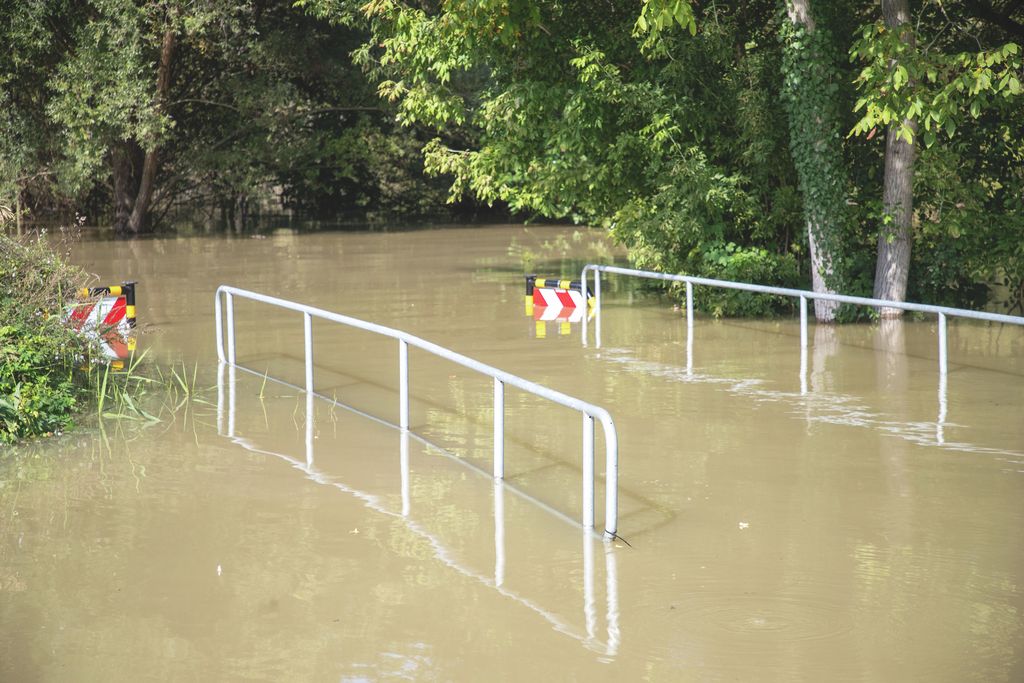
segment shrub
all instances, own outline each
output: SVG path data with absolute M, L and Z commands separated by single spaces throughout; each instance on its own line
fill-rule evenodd
M 775 286 L 795 288 L 799 286 L 800 280 L 798 266 L 792 253 L 777 254 L 758 247 L 744 247 L 731 243 L 711 245 L 703 251 L 700 275 L 709 278 Z M 770 317 L 784 313 L 789 314 L 795 310 L 796 300 L 788 297 L 746 292 L 739 290 L 699 287 L 695 291 L 695 306 L 718 317 Z
M 79 370 L 88 352 L 87 342 L 62 324 L 62 311 L 75 290 L 75 284 L 85 280 L 81 271 L 69 266 L 39 236 L 22 242 L 0 234 L 0 341 L 0 443 L 10 443 L 19 439 L 58 432 L 71 424 L 72 416 L 80 401 L 84 374 Z

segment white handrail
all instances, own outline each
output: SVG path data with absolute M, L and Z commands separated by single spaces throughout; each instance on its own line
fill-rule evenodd
M 399 423 L 402 430 L 409 430 L 409 394 L 408 347 L 412 346 L 490 377 L 494 378 L 494 478 L 504 478 L 504 388 L 506 384 L 583 413 L 583 497 L 582 526 L 588 530 L 594 527 L 594 465 L 593 420 L 601 421 L 605 440 L 606 469 L 605 539 L 615 538 L 617 530 L 618 445 L 616 428 L 610 415 L 605 409 L 524 379 L 405 332 L 322 309 L 222 284 L 215 292 L 216 335 L 218 359 L 231 365 L 237 365 L 234 325 L 233 297 L 237 296 L 302 313 L 305 345 L 305 377 L 307 394 L 313 395 L 313 370 L 311 318 L 316 317 L 399 340 Z M 224 345 L 225 329 L 223 307 L 228 311 L 226 329 L 227 344 L 226 355 Z M 222 294 L 225 302 L 222 308 Z

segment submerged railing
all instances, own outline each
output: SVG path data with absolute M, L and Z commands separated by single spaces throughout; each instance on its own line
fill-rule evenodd
M 693 286 L 698 285 L 799 298 L 800 304 L 800 346 L 804 352 L 808 346 L 808 326 L 807 303 L 808 299 L 829 301 L 882 308 L 888 308 L 933 314 L 938 316 L 938 356 L 940 374 L 946 376 L 948 367 L 946 317 L 959 317 L 1024 326 L 1024 317 L 915 303 L 893 301 L 837 294 L 819 293 L 810 291 L 647 271 L 595 264 L 588 264 L 583 268 L 581 279 L 583 286 L 587 285 L 587 272 L 594 272 L 595 314 L 595 341 L 598 348 L 601 343 L 601 289 L 600 272 L 643 278 L 686 283 L 686 311 L 688 334 L 688 366 L 692 366 Z M 583 344 L 587 345 L 587 326 L 584 320 L 583 333 Z
M 682 275 L 669 274 L 588 263 L 582 270 L 581 279 L 583 288 L 588 286 L 588 272 L 594 272 L 595 344 L 601 346 L 601 272 L 650 279 L 686 283 L 686 319 L 687 323 L 686 366 L 688 374 L 693 372 L 693 286 L 698 285 L 798 298 L 800 302 L 800 372 L 801 394 L 807 394 L 808 300 L 821 300 L 882 308 L 891 308 L 937 315 L 938 321 L 938 362 L 939 366 L 938 397 L 939 411 L 936 426 L 936 441 L 944 444 L 943 428 L 947 411 L 947 385 L 948 365 L 947 342 L 947 317 L 957 317 L 1024 326 L 1024 317 L 915 303 L 894 301 L 760 285 Z M 588 342 L 587 318 L 583 319 L 582 342 L 585 347 Z
M 233 304 L 235 296 L 303 313 L 305 364 L 305 390 L 309 401 L 314 395 L 314 378 L 312 321 L 315 317 L 398 340 L 399 390 L 399 428 L 404 431 L 409 431 L 409 372 L 408 349 L 412 346 L 492 378 L 494 382 L 493 400 L 494 434 L 493 474 L 495 479 L 504 479 L 504 387 L 508 385 L 580 412 L 583 416 L 583 486 L 582 525 L 586 530 L 594 527 L 595 476 L 594 469 L 594 419 L 600 421 L 605 439 L 606 469 L 605 539 L 615 538 L 617 529 L 618 444 L 614 421 L 605 409 L 521 378 L 405 332 L 322 309 L 222 284 L 215 293 L 216 334 L 218 357 L 223 362 L 237 367 Z

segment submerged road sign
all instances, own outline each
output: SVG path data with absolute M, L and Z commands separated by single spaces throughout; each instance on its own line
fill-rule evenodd
M 126 282 L 121 285 L 80 289 L 77 293 L 81 302 L 68 306 L 65 316 L 67 323 L 74 329 L 97 340 L 104 355 L 118 362 L 128 358 L 135 349 L 135 341 L 132 331 L 136 325 L 136 282 Z
M 571 323 L 582 322 L 584 315 L 592 314 L 593 298 L 588 290 L 584 295 L 584 288 L 579 281 L 538 278 L 534 275 L 527 275 L 526 282 L 525 313 L 535 319 L 535 338 L 546 338 L 546 322 L 559 322 L 559 335 L 568 335 L 571 331 Z

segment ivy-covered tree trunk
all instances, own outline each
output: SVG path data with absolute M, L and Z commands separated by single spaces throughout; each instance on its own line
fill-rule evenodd
M 912 243 L 913 197 L 916 127 L 915 121 L 906 119 L 901 121 L 895 119 L 890 125 L 887 135 L 884 170 L 883 193 L 884 218 L 879 230 L 878 249 L 874 286 L 874 298 L 904 302 L 906 296 Z M 882 0 L 881 7 L 885 24 L 890 30 L 901 31 L 902 26 L 910 21 L 908 0 Z M 880 308 L 881 317 L 894 318 L 902 315 L 902 309 Z M 902 31 L 901 40 L 912 45 L 914 36 L 908 31 Z M 900 134 L 901 129 L 912 133 L 915 137 L 910 140 Z
M 846 177 L 840 146 L 838 107 L 833 94 L 840 76 L 829 32 L 817 26 L 811 12 L 810 0 L 787 0 L 786 6 L 790 25 L 784 28 L 784 96 L 789 116 L 791 152 L 799 178 L 808 237 L 813 292 L 834 293 L 838 276 L 836 265 L 846 210 Z M 834 302 L 815 300 L 815 315 L 819 322 L 833 322 L 838 305 Z

